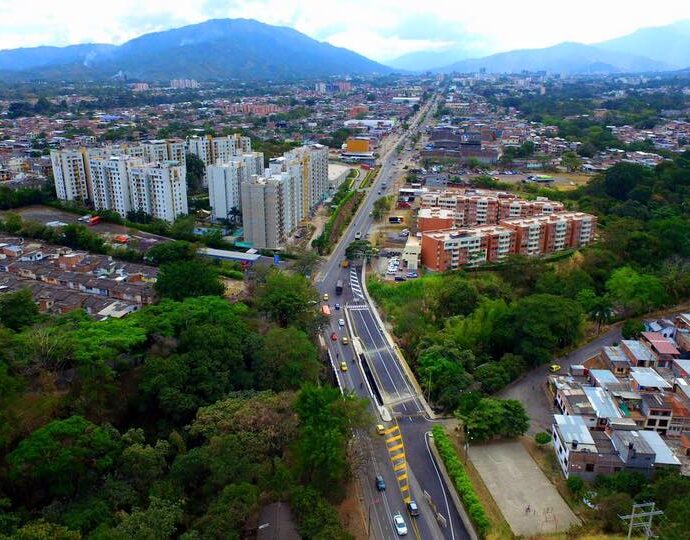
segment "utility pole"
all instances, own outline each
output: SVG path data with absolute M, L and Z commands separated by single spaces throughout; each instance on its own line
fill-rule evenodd
M 620 516 L 618 517 L 624 521 L 629 521 L 629 525 L 627 539 L 630 540 L 632 536 L 633 529 L 641 529 L 646 539 L 652 538 L 652 526 L 653 516 L 662 515 L 663 511 L 659 510 L 655 510 L 655 502 L 651 502 L 645 503 L 633 504 L 632 510 L 631 514 Z

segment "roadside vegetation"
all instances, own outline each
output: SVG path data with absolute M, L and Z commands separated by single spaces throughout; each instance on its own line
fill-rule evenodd
M 372 183 L 379 173 L 380 167 L 376 166 L 368 171 L 364 179 L 360 185 L 360 189 L 364 189 L 370 187 Z
M 319 255 L 327 255 L 333 248 L 353 217 L 365 195 L 362 191 L 349 189 L 351 182 L 345 181 L 340 187 L 333 197 L 331 214 L 327 221 L 323 231 L 312 243 L 312 247 L 316 249 Z
M 452 442 L 446 433 L 443 427 L 436 425 L 432 430 L 435 445 L 465 509 L 480 538 L 485 538 L 491 527 L 491 523 L 481 502 L 476 493 L 463 464 Z
M 254 293 L 249 303 L 231 303 L 222 298 L 223 287 L 213 266 L 201 263 L 185 245 L 176 244 L 154 252 L 162 273 L 157 288 L 162 300 L 122 319 L 95 321 L 79 310 L 62 316 L 40 315 L 28 291 L 2 295 L 0 314 L 0 538 L 244 538 L 253 533 L 260 508 L 271 501 L 290 501 L 301 536 L 308 538 L 348 539 L 333 506 L 344 497 L 350 474 L 347 449 L 352 427 L 366 422 L 365 403 L 321 384 L 325 373 L 314 342 L 322 317 L 314 307 L 317 293 L 303 276 L 272 270 L 254 272 L 249 285 Z

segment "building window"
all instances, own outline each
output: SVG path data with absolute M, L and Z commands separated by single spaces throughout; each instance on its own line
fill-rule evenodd
M 592 463 L 587 463 L 585 467 L 585 471 L 588 472 L 593 472 L 594 470 L 594 464 Z

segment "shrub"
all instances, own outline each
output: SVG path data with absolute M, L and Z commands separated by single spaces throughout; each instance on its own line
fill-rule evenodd
M 551 440 L 551 436 L 549 433 L 545 432 L 540 432 L 535 435 L 534 439 L 537 444 L 542 445 L 548 444 Z
M 489 530 L 491 524 L 466 472 L 464 467 L 458 456 L 452 443 L 442 427 L 436 425 L 432 430 L 436 446 L 461 500 L 480 537 L 485 537 Z
M 582 492 L 583 488 L 584 488 L 584 484 L 583 480 L 579 477 L 575 476 L 570 476 L 567 480 L 566 484 L 570 492 L 576 495 Z

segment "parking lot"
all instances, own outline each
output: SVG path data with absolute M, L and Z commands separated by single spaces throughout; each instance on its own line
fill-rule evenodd
M 404 266 L 400 258 L 399 252 L 393 252 L 386 255 L 380 256 L 378 260 L 377 270 L 384 279 L 396 281 L 405 281 L 409 279 L 415 279 L 420 276 L 417 271 L 409 271 Z

